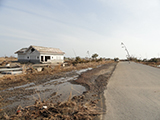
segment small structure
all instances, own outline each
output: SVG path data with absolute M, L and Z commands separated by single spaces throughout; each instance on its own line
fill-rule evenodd
M 19 50 L 14 54 L 18 54 L 18 61 L 20 62 L 24 62 L 39 63 L 63 63 L 64 61 L 64 51 L 63 53 L 60 49 L 56 48 L 50 48 L 46 47 L 36 46 L 31 45 L 29 48 L 23 48 Z

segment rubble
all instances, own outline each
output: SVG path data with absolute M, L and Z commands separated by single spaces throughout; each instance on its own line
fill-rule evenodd
M 81 102 L 76 102 L 77 100 L 80 101 L 82 100 L 84 96 L 82 95 L 78 96 L 77 95 L 76 99 L 71 99 L 71 95 L 69 98 L 66 102 L 62 102 L 52 103 L 52 101 L 41 101 L 40 99 L 35 101 L 35 104 L 30 106 L 27 106 L 23 108 L 20 105 L 17 109 L 17 110 L 16 114 L 9 116 L 5 113 L 4 114 L 0 119 L 8 120 L 27 119 L 35 119 L 52 120 L 83 120 L 91 120 L 98 115 L 100 115 L 100 111 L 97 109 L 96 105 L 98 100 L 92 100 L 88 102 L 85 103 Z M 73 98 L 75 98 L 74 96 Z

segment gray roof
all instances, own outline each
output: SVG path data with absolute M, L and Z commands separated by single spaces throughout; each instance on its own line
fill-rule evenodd
M 64 54 L 64 52 L 63 52 L 58 48 L 52 48 L 48 47 L 34 46 L 29 46 L 32 47 L 38 51 L 38 52 L 43 53 L 51 53 L 60 54 Z
M 45 53 L 52 54 L 58 54 L 62 55 L 65 53 L 60 50 L 61 49 L 55 48 L 46 47 L 38 46 L 32 46 L 34 45 L 30 46 L 29 48 L 23 48 L 16 52 L 14 52 L 18 54 L 19 53 L 23 53 L 27 52 L 30 48 L 34 48 L 36 50 L 40 53 L 44 53 L 45 55 Z
M 15 54 L 20 53 L 25 53 L 28 48 L 23 48 L 21 49 L 16 52 L 15 53 Z

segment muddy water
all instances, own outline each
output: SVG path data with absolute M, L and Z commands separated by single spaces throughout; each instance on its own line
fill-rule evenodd
M 11 108 L 16 109 L 14 108 L 18 106 L 19 105 L 23 106 L 22 107 L 30 105 L 33 105 L 36 99 L 40 98 L 42 100 L 51 100 L 54 102 L 60 102 L 65 101 L 69 98 L 70 94 L 71 94 L 73 98 L 73 96 L 82 94 L 85 90 L 86 92 L 86 88 L 80 85 L 78 85 L 70 83 L 70 81 L 76 80 L 80 74 L 87 71 L 93 69 L 91 68 L 86 69 L 83 69 L 78 71 L 74 71 L 66 73 L 67 74 L 73 73 L 71 72 L 77 73 L 75 74 L 70 76 L 70 75 L 67 76 L 69 77 L 62 77 L 58 79 L 54 79 L 48 80 L 45 82 L 41 84 L 35 85 L 37 84 L 33 82 L 31 83 L 19 86 L 17 86 L 7 89 L 0 91 L 0 93 L 3 92 L 9 93 L 9 91 L 11 92 L 18 91 L 22 91 L 20 92 L 26 91 L 36 91 L 36 93 L 34 92 L 34 94 L 26 93 L 20 94 L 16 96 L 12 95 L 8 98 L 5 100 L 13 101 L 12 103 L 4 107 L 5 108 Z
M 71 84 L 69 81 L 72 80 L 76 80 L 78 76 L 79 75 L 72 77 L 63 78 L 47 81 L 47 82 L 40 85 L 26 88 L 26 90 L 33 89 L 38 92 L 32 96 L 27 96 L 31 101 L 33 98 L 33 96 L 37 98 L 38 97 L 40 97 L 42 100 L 51 99 L 55 101 L 63 101 L 67 100 L 71 92 L 72 96 L 76 95 L 80 95 L 81 94 L 85 91 L 86 91 L 85 87 L 84 87 L 80 85 Z

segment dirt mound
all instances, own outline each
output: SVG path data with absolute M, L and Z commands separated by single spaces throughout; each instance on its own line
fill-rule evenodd
M 75 80 L 76 83 L 81 84 L 87 87 L 89 91 L 95 92 L 96 94 L 96 92 L 100 93 L 104 91 L 103 90 L 107 87 L 106 86 L 108 83 L 109 78 L 113 72 L 115 68 L 117 63 L 109 63 L 111 64 L 106 64 L 97 68 L 91 70 L 81 74 L 77 80 Z

